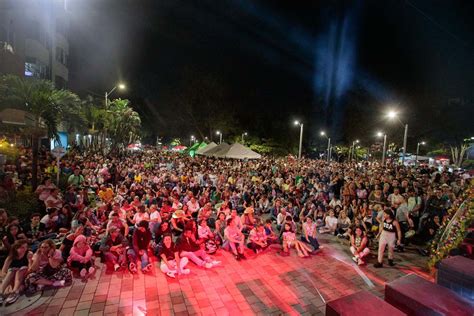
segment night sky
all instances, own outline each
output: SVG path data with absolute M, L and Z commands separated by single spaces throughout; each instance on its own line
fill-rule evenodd
M 130 98 L 144 117 L 145 125 L 152 135 L 185 137 L 194 131 L 186 123 L 176 127 L 174 102 L 186 84 L 186 75 L 192 74 L 199 80 L 200 76 L 210 76 L 220 83 L 226 91 L 221 111 L 235 110 L 237 123 L 242 129 L 263 137 L 288 134 L 294 118 L 304 119 L 310 136 L 314 139 L 321 128 L 328 129 L 340 139 L 359 137 L 383 124 L 380 118 L 389 105 L 396 105 L 411 127 L 412 143 L 418 137 L 443 138 L 443 129 L 458 128 L 453 137 L 467 137 L 474 132 L 472 122 L 474 103 L 474 36 L 474 1 L 385 0 L 381 1 L 143 1 L 70 0 L 69 9 L 71 17 L 71 88 L 82 94 L 105 91 L 121 80 L 127 83 L 127 93 L 113 95 Z M 449 112 L 455 124 L 432 128 L 438 124 L 437 118 Z M 351 122 L 352 117 L 364 120 L 364 129 Z

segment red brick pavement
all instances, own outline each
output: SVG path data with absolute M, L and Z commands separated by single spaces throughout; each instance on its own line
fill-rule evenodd
M 329 239 L 320 253 L 307 259 L 302 259 L 293 254 L 289 257 L 282 257 L 277 254 L 277 249 L 270 249 L 257 256 L 249 252 L 247 260 L 238 262 L 228 253 L 220 250 L 215 257 L 223 263 L 219 266 L 211 269 L 200 268 L 190 263 L 191 274 L 171 279 L 162 274 L 156 261 L 152 273 L 132 275 L 128 272 L 108 273 L 100 263 L 96 278 L 85 283 L 75 279 L 72 286 L 43 294 L 51 297 L 15 313 L 17 315 L 195 315 L 263 315 L 300 314 L 313 315 L 324 314 L 325 302 L 363 289 L 367 289 L 379 296 L 383 295 L 384 282 L 412 272 L 422 273 L 422 261 L 414 265 L 416 256 L 407 254 L 398 257 L 398 264 L 395 268 L 375 269 L 370 265 L 360 268 L 361 273 L 367 275 L 368 283 L 356 271 L 356 266 L 350 259 L 347 249 L 335 240 Z

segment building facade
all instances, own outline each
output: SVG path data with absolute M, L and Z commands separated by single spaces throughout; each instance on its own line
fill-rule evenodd
M 66 0 L 1 0 L 0 5 L 0 74 L 13 74 L 50 80 L 55 84 L 56 88 L 66 88 L 68 84 L 69 73 L 68 66 L 69 46 L 68 37 L 69 21 L 66 6 Z

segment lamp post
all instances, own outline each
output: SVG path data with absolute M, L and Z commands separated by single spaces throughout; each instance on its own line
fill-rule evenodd
M 420 142 L 418 142 L 417 145 L 416 153 L 415 166 L 419 165 L 418 164 L 418 158 L 420 145 L 424 145 L 427 143 L 423 141 Z
M 108 109 L 108 99 L 111 94 L 118 88 L 120 89 L 118 90 L 123 90 L 126 88 L 125 84 L 121 83 L 120 83 L 116 85 L 108 92 L 106 90 L 105 95 L 105 106 L 106 112 Z M 104 129 L 103 143 L 106 145 L 103 148 L 105 154 L 106 147 L 107 147 L 105 139 L 107 138 L 107 129 Z
M 248 134 L 249 133 L 246 132 L 242 133 L 241 138 L 242 145 L 244 142 L 244 136 L 247 136 Z
M 408 124 L 406 124 L 402 123 L 397 112 L 393 111 L 391 111 L 387 113 L 387 117 L 390 119 L 397 119 L 404 128 L 403 148 L 402 165 L 404 165 L 405 158 L 406 154 L 408 128 Z
M 355 156 L 356 158 L 355 151 L 355 144 L 359 143 L 359 140 L 356 140 L 352 142 L 351 151 L 350 160 L 354 159 Z
M 299 125 L 300 127 L 300 133 L 299 144 L 298 159 L 301 159 L 302 151 L 302 147 L 303 131 L 303 123 L 299 122 L 300 121 L 296 121 L 295 120 L 294 125 Z
M 192 146 L 194 141 L 196 140 L 194 135 L 191 135 L 190 140 L 190 146 Z
M 121 83 L 119 83 L 119 84 L 115 86 L 108 92 L 106 90 L 105 95 L 105 107 L 107 110 L 108 106 L 108 98 L 118 87 L 120 91 L 121 90 L 124 90 L 126 88 L 125 84 Z
M 386 165 L 385 164 L 385 159 L 386 147 L 387 137 L 386 133 L 380 132 L 378 132 L 377 135 L 378 137 L 382 137 L 383 135 L 383 144 L 382 161 L 382 166 Z
M 222 142 L 222 133 L 220 131 L 216 131 L 216 135 L 219 135 L 219 140 L 220 138 L 219 143 L 220 145 Z
M 331 158 L 331 138 L 327 136 L 328 135 L 324 132 L 326 131 L 322 131 L 321 130 L 320 135 L 326 137 L 328 141 L 327 150 L 327 162 L 330 162 Z

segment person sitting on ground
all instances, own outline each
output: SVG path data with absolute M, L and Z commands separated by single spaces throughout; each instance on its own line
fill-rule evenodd
M 152 204 L 149 209 L 150 215 L 150 230 L 152 234 L 153 237 L 155 237 L 155 235 L 162 221 L 161 215 L 158 208 L 156 204 Z
M 15 224 L 11 224 L 7 226 L 7 228 L 6 233 L 2 240 L 3 244 L 3 245 L 8 252 L 10 252 L 12 245 L 18 240 L 27 240 L 26 236 L 23 233 L 19 225 Z
M 245 237 L 241 231 L 237 226 L 235 221 L 230 217 L 227 221 L 227 226 L 224 232 L 225 239 L 229 246 L 237 261 L 238 260 L 245 259 L 244 250 Z
M 248 242 L 247 246 L 251 249 L 257 254 L 264 250 L 268 247 L 267 240 L 267 235 L 266 235 L 263 223 L 259 223 L 249 232 Z
M 277 216 L 276 221 L 277 226 L 277 230 L 281 231 L 287 216 L 286 207 L 285 209 L 284 207 L 280 209 L 280 211 Z
M 63 238 L 61 245 L 59 249 L 61 251 L 63 260 L 66 263 L 70 254 L 70 250 L 72 249 L 74 242 L 74 241 L 78 236 L 83 234 L 84 230 L 84 226 L 80 225 L 73 230 Z
M 148 252 L 148 248 L 150 244 L 151 238 L 151 233 L 149 230 L 148 221 L 143 220 L 138 224 L 138 228 L 134 229 L 132 240 L 132 247 L 127 250 L 127 255 L 130 262 L 129 268 L 132 273 L 137 273 L 136 261 L 137 263 L 137 257 L 139 257 L 141 262 L 141 268 L 144 273 L 150 272 L 152 266 L 149 261 Z
M 337 227 L 335 233 L 334 233 L 337 237 L 342 238 L 349 238 L 348 233 L 348 229 L 350 228 L 351 222 L 350 218 L 347 215 L 346 211 L 344 210 L 343 210 L 339 213 L 339 217 L 337 221 Z
M 208 269 L 214 266 L 219 264 L 221 262 L 213 260 L 197 242 L 193 230 L 188 227 L 186 227 L 182 235 L 178 238 L 177 245 L 181 257 L 186 257 L 197 265 Z
M 179 257 L 179 251 L 176 246 L 172 240 L 172 235 L 168 234 L 163 237 L 162 244 L 160 248 L 160 256 L 161 260 L 160 267 L 161 271 L 171 278 L 175 278 L 175 274 L 189 274 L 190 270 L 185 268 L 189 261 L 188 257 Z
M 80 275 L 83 279 L 87 279 L 95 274 L 95 269 L 93 266 L 93 262 L 92 258 L 93 252 L 90 246 L 88 245 L 86 237 L 83 235 L 78 235 L 75 239 L 68 258 L 68 263 L 70 267 L 78 269 Z
M 199 222 L 198 231 L 198 237 L 200 241 L 205 242 L 209 240 L 214 240 L 215 236 L 213 232 L 212 232 L 210 228 L 207 224 L 207 220 L 203 219 L 202 218 Z
M 314 223 L 311 217 L 312 216 L 307 216 L 306 219 L 305 224 L 304 222 L 302 226 L 303 230 L 303 233 L 301 237 L 301 241 L 309 243 L 313 248 L 313 251 L 316 251 L 320 249 L 320 246 L 318 241 L 317 240 L 316 235 L 317 231 L 317 227 L 316 223 Z
M 216 242 L 220 245 L 222 245 L 225 237 L 224 237 L 226 225 L 226 214 L 223 212 L 219 212 L 217 219 L 215 223 L 216 229 L 215 228 L 216 238 Z
M 0 304 L 1 306 L 5 300 L 6 305 L 13 304 L 19 298 L 19 294 L 23 288 L 23 282 L 28 270 L 29 263 L 32 259 L 33 253 L 28 250 L 28 245 L 27 241 L 23 239 L 24 240 L 17 240 L 12 246 L 9 254 L 5 261 L 2 269 L 0 273 L 3 279 L 0 288 Z M 10 294 L 6 298 L 6 289 L 10 286 L 12 287 Z
M 72 284 L 72 274 L 70 270 L 62 265 L 63 259 L 60 251 L 56 250 L 54 242 L 49 238 L 41 243 L 37 251 L 33 256 L 32 260 L 29 265 L 29 273 L 26 278 L 25 281 L 28 293 L 33 293 L 41 289 L 45 286 L 60 287 Z
M 124 219 L 120 218 L 118 213 L 114 212 L 111 212 L 109 216 L 109 220 L 107 224 L 106 233 L 106 234 L 110 233 L 110 228 L 113 227 L 118 228 L 123 236 L 128 236 L 129 232 L 129 227 Z
M 290 249 L 294 247 L 295 248 L 297 252 L 299 257 L 308 257 L 310 252 L 312 251 L 309 247 L 302 242 L 298 240 L 297 240 L 295 232 L 293 231 L 291 226 L 290 223 L 285 223 L 283 229 L 282 238 L 283 254 L 288 255 L 289 255 Z
M 325 226 L 320 228 L 320 233 L 328 233 L 333 234 L 336 232 L 338 220 L 335 216 L 334 210 L 331 209 L 328 216 L 326 216 L 325 221 Z
M 177 236 L 179 236 L 183 231 L 185 227 L 188 220 L 187 220 L 185 212 L 182 210 L 176 210 L 173 214 L 170 222 L 173 233 Z
M 113 226 L 109 228 L 107 235 L 103 237 L 99 250 L 102 252 L 106 264 L 110 264 L 114 268 L 114 272 L 126 266 L 126 248 L 128 245 L 128 241 L 121 233 L 119 228 Z
M 272 221 L 269 217 L 265 222 L 264 227 L 265 233 L 267 237 L 267 239 L 266 239 L 268 244 L 272 244 L 279 243 L 279 239 L 277 234 L 274 232 L 272 224 Z
M 363 265 L 365 263 L 362 259 L 370 253 L 370 249 L 367 247 L 368 243 L 368 239 L 362 226 L 357 226 L 351 234 L 350 239 L 351 244 L 350 249 L 353 255 L 352 260 L 359 265 Z
M 242 216 L 241 217 L 241 221 L 243 225 L 242 229 L 242 233 L 247 234 L 254 228 L 256 220 L 255 221 L 254 213 L 254 209 L 253 207 L 250 207 L 246 208 Z
M 139 223 L 142 221 L 149 221 L 149 215 L 148 213 L 145 205 L 139 205 L 135 214 L 134 214 L 131 222 L 134 224 L 135 228 L 137 228 Z

